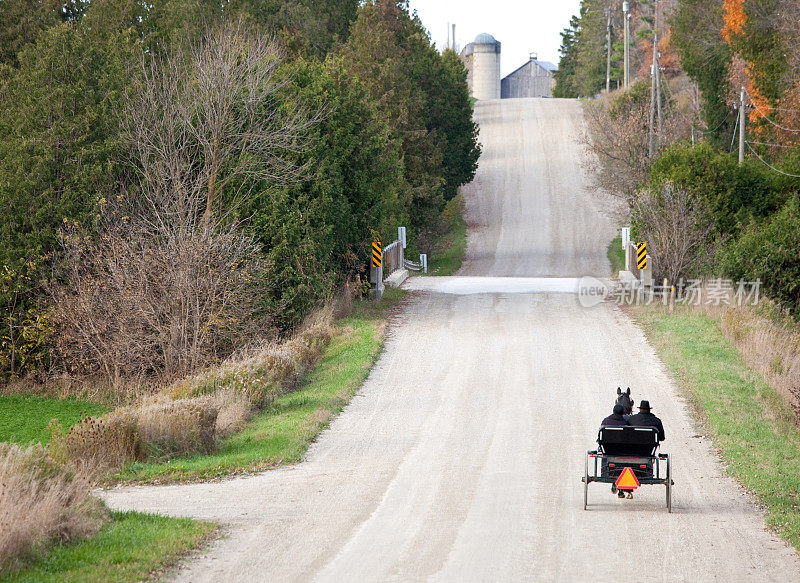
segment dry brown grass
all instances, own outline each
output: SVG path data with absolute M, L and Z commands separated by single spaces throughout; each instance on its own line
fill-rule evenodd
M 265 407 L 280 395 L 297 387 L 304 373 L 317 362 L 322 352 L 334 333 L 332 309 L 326 308 L 312 315 L 296 335 L 282 343 L 267 342 L 239 352 L 222 364 L 181 380 L 165 390 L 165 394 L 174 399 L 178 399 L 217 394 L 221 391 L 233 391 L 248 401 L 257 409 Z
M 800 326 L 783 313 L 775 305 L 763 300 L 759 306 L 747 306 L 739 307 L 720 305 L 703 305 L 696 308 L 702 312 L 718 320 L 725 336 L 737 349 L 749 367 L 759 372 L 792 408 L 797 422 L 800 422 Z
M 16 445 L 0 443 L 0 574 L 14 569 L 21 561 L 45 549 L 48 544 L 54 541 L 70 541 L 90 535 L 97 531 L 108 516 L 107 511 L 99 500 L 89 495 L 89 480 L 86 474 L 67 471 L 48 456 L 46 450 L 37 445 L 24 449 Z
M 148 399 L 138 406 L 129 408 L 130 415 L 135 418 L 136 429 L 143 442 L 156 449 L 157 455 L 162 456 L 184 455 L 194 453 L 208 453 L 214 450 L 216 442 L 215 428 L 219 410 L 210 399 L 184 399 L 176 401 L 163 398 Z
M 50 455 L 56 460 L 62 463 L 70 463 L 76 467 L 91 468 L 96 472 L 118 467 L 127 462 L 146 459 L 145 445 L 137 429 L 135 416 L 127 409 L 121 409 L 96 418 L 88 417 L 66 431 L 57 421 L 51 423 Z
M 52 426 L 51 452 L 56 459 L 99 471 L 116 469 L 128 462 L 145 460 L 149 457 L 166 458 L 213 451 L 221 439 L 242 430 L 254 411 L 266 407 L 279 396 L 297 388 L 306 372 L 316 364 L 334 333 L 333 308 L 326 308 L 312 315 L 294 336 L 281 344 L 270 342 L 242 351 L 221 364 L 172 384 L 155 396 L 141 398 L 135 405 L 125 406 L 98 418 L 86 418 L 66 432 L 56 423 Z

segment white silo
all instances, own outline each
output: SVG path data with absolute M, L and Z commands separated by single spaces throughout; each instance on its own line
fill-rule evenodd
M 473 56 L 472 71 L 472 96 L 479 100 L 500 99 L 501 95 L 500 60 L 501 44 L 490 34 L 482 33 L 478 35 L 472 45 Z

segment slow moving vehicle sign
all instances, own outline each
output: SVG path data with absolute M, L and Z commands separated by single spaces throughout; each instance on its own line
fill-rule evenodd
M 618 489 L 630 490 L 638 488 L 641 484 L 630 467 L 625 467 L 615 483 Z

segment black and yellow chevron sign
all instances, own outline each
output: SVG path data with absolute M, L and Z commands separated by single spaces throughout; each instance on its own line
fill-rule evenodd
M 642 242 L 637 244 L 637 268 L 641 270 L 647 269 L 647 260 L 646 243 Z
M 372 266 L 377 268 L 381 267 L 382 261 L 382 247 L 380 241 L 374 241 L 372 244 Z

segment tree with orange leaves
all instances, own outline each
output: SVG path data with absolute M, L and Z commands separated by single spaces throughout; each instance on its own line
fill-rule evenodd
M 786 55 L 781 40 L 779 15 L 776 3 L 772 0 L 723 0 L 723 24 L 721 33 L 733 54 L 729 77 L 732 92 L 738 95 L 739 87 L 745 87 L 753 107 L 749 115 L 751 122 L 756 122 L 765 117 L 776 117 L 775 107 L 788 89 L 786 78 Z M 754 127 L 759 128 L 757 122 Z

